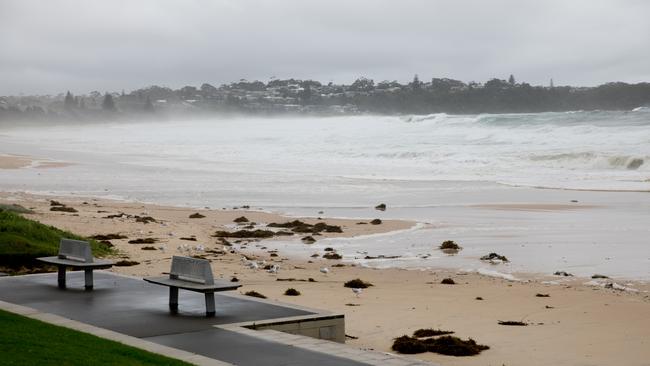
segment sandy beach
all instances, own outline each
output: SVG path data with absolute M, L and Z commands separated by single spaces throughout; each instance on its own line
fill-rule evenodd
M 410 356 L 447 365 L 599 365 L 609 364 L 647 365 L 650 358 L 650 298 L 647 283 L 568 277 L 517 274 L 518 281 L 450 270 L 415 270 L 366 268 L 337 260 L 321 259 L 324 252 L 314 251 L 319 257 L 306 260 L 266 251 L 264 241 L 252 241 L 239 252 L 233 253 L 211 234 L 218 230 L 232 230 L 241 227 L 232 221 L 241 216 L 259 224 L 290 221 L 296 218 L 251 209 L 206 209 L 202 210 L 76 197 L 51 197 L 17 193 L 0 193 L 0 203 L 16 203 L 36 211 L 26 217 L 83 235 L 120 234 L 129 238 L 110 241 L 120 252 L 119 258 L 139 262 L 135 266 L 115 267 L 111 271 L 138 276 L 154 275 L 168 271 L 171 255 L 201 255 L 211 260 L 216 276 L 228 279 L 236 276 L 243 285 L 240 292 L 255 290 L 274 300 L 342 312 L 346 317 L 346 332 L 351 338 L 346 342 L 355 347 L 389 352 L 393 338 L 429 327 L 455 331 L 460 338 L 471 338 L 491 348 L 474 357 L 453 357 L 426 353 Z M 386 220 L 379 225 L 358 224 L 359 220 L 324 219 L 328 225 L 340 225 L 344 233 L 323 233 L 323 237 L 334 235 L 348 237 L 408 229 L 416 223 L 408 221 Z M 281 267 L 277 274 L 245 267 L 242 262 L 243 255 Z M 342 284 L 355 277 L 374 284 L 358 296 Z M 51 198 L 76 209 L 77 213 L 49 212 Z M 153 217 L 157 222 L 143 223 L 127 217 L 105 218 L 119 213 Z M 157 238 L 155 245 L 129 244 L 127 241 L 141 238 Z M 500 319 L 526 322 L 528 326 L 505 326 L 497 324 Z M 289 286 L 299 290 L 302 296 L 290 297 L 282 294 Z M 443 278 L 454 278 L 455 285 L 439 284 Z M 205 218 L 189 219 L 190 215 L 198 212 Z M 330 271 L 327 275 L 320 272 L 321 267 L 328 267 Z M 320 220 L 300 219 L 311 224 Z M 606 283 L 616 283 L 612 288 L 605 288 Z M 296 245 L 308 245 L 296 238 Z M 155 250 L 142 250 L 147 245 Z M 194 242 L 180 238 L 196 238 Z M 204 250 L 195 249 L 200 244 Z
M 4 155 L 0 154 L 0 169 L 10 169 L 33 168 L 53 168 L 64 167 L 72 164 L 66 162 L 50 161 L 46 159 L 38 159 L 31 157 L 27 156 L 13 155 Z

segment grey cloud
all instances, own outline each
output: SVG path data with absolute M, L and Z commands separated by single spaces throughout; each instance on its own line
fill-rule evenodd
M 243 78 L 267 80 L 270 76 L 312 78 L 324 81 L 351 82 L 357 76 L 405 81 L 417 73 L 424 79 L 435 76 L 482 81 L 492 77 L 506 78 L 511 72 L 520 80 L 544 84 L 552 77 L 560 84 L 592 85 L 614 80 L 633 82 L 648 81 L 650 73 L 646 65 L 650 57 L 650 2 L 605 0 L 543 1 L 504 0 L 496 1 L 341 1 L 209 1 L 205 0 L 69 1 L 2 0 L 0 9 L 0 94 L 35 93 L 56 93 L 70 89 L 77 93 L 93 90 L 128 90 L 152 84 L 179 86 L 207 82 L 218 84 Z

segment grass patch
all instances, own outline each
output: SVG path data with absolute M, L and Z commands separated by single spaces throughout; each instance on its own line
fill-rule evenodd
M 0 211 L 5 211 L 22 214 L 31 214 L 35 212 L 22 206 L 18 204 L 1 204 L 0 202 Z
M 25 218 L 13 212 L 0 211 L 0 266 L 4 266 L 14 270 L 24 266 L 28 268 L 39 266 L 35 258 L 40 257 L 57 255 L 60 241 L 63 238 L 89 241 L 94 257 L 101 257 L 115 253 L 109 246 L 51 226 L 45 225 L 36 221 Z
M 0 340 L 0 350 L 3 365 L 38 365 L 43 366 L 78 365 L 190 365 L 184 362 L 151 353 L 98 337 L 6 312 L 0 310 Z

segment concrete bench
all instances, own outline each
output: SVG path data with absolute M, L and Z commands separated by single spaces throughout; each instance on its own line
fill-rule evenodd
M 169 307 L 172 313 L 178 313 L 178 293 L 180 289 L 203 293 L 205 294 L 206 312 L 206 316 L 215 316 L 215 303 L 214 292 L 223 291 L 234 290 L 242 286 L 241 285 L 226 281 L 214 280 L 209 260 L 177 256 L 173 256 L 169 276 L 144 278 L 145 281 L 152 283 L 169 287 Z
M 109 260 L 93 259 L 91 248 L 89 242 L 67 239 L 61 239 L 58 256 L 44 257 L 37 258 L 38 260 L 58 267 L 58 288 L 66 289 L 66 270 L 68 266 L 74 269 L 83 269 L 85 273 L 85 289 L 89 291 L 93 289 L 93 270 L 98 269 L 104 269 L 112 267 L 113 262 Z

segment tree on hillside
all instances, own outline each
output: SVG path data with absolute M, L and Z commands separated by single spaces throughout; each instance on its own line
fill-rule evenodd
M 512 74 L 510 75 L 508 80 L 509 84 L 514 85 L 515 83 L 515 79 L 513 75 Z
M 64 109 L 68 110 L 72 110 L 76 105 L 74 97 L 70 91 L 67 91 L 64 101 Z
M 144 105 L 144 110 L 148 112 L 154 112 L 154 106 L 149 96 L 147 96 L 146 101 Z
M 115 111 L 116 109 L 115 103 L 112 96 L 108 93 L 105 93 L 103 102 L 102 103 L 102 109 L 106 111 Z

